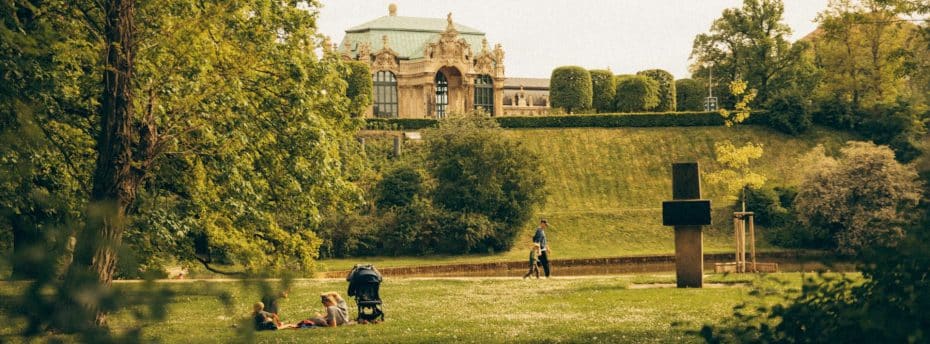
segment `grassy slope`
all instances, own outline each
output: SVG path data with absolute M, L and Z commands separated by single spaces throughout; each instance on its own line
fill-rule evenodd
M 631 283 L 673 283 L 673 276 L 641 276 L 630 276 L 537 280 L 503 279 L 386 279 L 381 289 L 388 321 L 384 324 L 367 326 L 361 325 L 332 329 L 268 332 L 258 334 L 256 340 L 261 343 L 340 343 L 345 342 L 374 343 L 428 343 L 447 342 L 468 343 L 541 342 L 584 343 L 653 342 L 666 343 L 699 342 L 698 338 L 686 333 L 728 316 L 733 306 L 749 297 L 750 288 L 744 287 L 691 289 L 629 289 Z M 167 343 L 226 343 L 243 342 L 232 325 L 249 314 L 251 303 L 259 298 L 258 285 L 240 282 L 197 282 L 160 285 L 174 290 L 177 296 L 170 306 L 167 320 L 150 324 L 144 328 L 145 337 Z M 281 303 L 282 320 L 291 324 L 320 311 L 318 293 L 328 290 L 345 291 L 345 281 L 321 280 L 303 280 L 291 286 L 291 297 Z M 8 317 L 11 296 L 22 285 L 2 283 L 0 287 L 0 318 L 9 319 L 0 324 L 0 341 L 21 342 L 14 334 L 21 322 Z M 130 311 L 110 317 L 111 326 L 118 331 L 133 325 Z M 707 281 L 752 280 L 752 276 L 733 276 L 713 275 Z M 775 274 L 797 288 L 801 280 L 801 274 Z M 215 295 L 228 292 L 231 309 L 225 308 Z M 116 288 L 126 291 L 137 290 L 139 285 L 116 284 Z M 354 301 L 349 300 L 350 312 L 355 313 Z
M 703 175 L 720 168 L 715 162 L 714 143 L 730 139 L 736 145 L 748 142 L 763 143 L 765 151 L 763 158 L 755 164 L 774 186 L 798 184 L 803 173 L 797 167 L 798 158 L 820 142 L 830 151 L 836 149 L 851 137 L 833 131 L 817 128 L 799 137 L 791 137 L 757 125 L 731 128 L 719 127 L 632 128 L 598 129 L 591 128 L 507 130 L 504 134 L 523 143 L 526 147 L 540 155 L 542 162 L 538 170 L 546 176 L 549 196 L 546 205 L 538 211 L 538 217 L 547 217 L 553 226 L 547 233 L 556 258 L 570 258 L 673 253 L 672 230 L 661 225 L 661 201 L 671 198 L 670 164 L 679 161 L 699 161 Z M 728 252 L 730 245 L 728 215 L 722 207 L 730 204 L 721 188 L 704 182 L 704 197 L 712 199 L 715 208 L 714 225 L 705 231 L 705 252 Z M 514 250 L 503 254 L 454 257 L 373 258 L 368 260 L 385 266 L 514 260 L 524 259 L 526 250 L 521 242 L 528 242 L 535 224 L 531 224 Z M 322 269 L 339 269 L 350 267 L 357 259 L 321 261 Z

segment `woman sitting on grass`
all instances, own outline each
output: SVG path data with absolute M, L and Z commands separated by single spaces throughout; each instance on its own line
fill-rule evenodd
M 347 308 L 345 301 L 335 292 L 330 292 L 321 294 L 321 301 L 324 307 L 326 313 L 325 315 L 317 313 L 315 317 L 301 322 L 296 325 L 300 328 L 315 327 L 332 327 L 343 326 L 349 323 L 348 321 Z M 341 300 L 342 307 L 340 307 L 340 303 L 337 299 Z

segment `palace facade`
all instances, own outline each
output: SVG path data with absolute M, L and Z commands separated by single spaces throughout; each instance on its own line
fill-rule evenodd
M 527 104 L 542 104 L 538 99 L 545 98 L 544 110 L 548 108 L 548 79 L 541 79 L 523 90 L 505 79 L 504 51 L 500 43 L 490 47 L 484 33 L 476 29 L 453 22 L 451 12 L 446 19 L 397 16 L 397 6 L 391 3 L 388 15 L 348 29 L 339 49 L 344 58 L 364 62 L 370 66 L 373 80 L 373 104 L 365 115 L 369 117 L 396 118 L 441 118 L 478 109 L 494 116 L 509 114 L 534 114 L 532 109 L 540 106 Z M 545 80 L 545 96 L 540 96 L 539 81 Z M 513 108 L 519 108 L 522 103 L 524 108 L 515 113 Z M 527 103 L 530 98 L 537 101 Z

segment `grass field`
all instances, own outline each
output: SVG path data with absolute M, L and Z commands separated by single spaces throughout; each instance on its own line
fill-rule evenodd
M 536 217 L 547 217 L 552 225 L 547 233 L 554 252 L 553 258 L 576 258 L 673 253 L 672 230 L 661 225 L 661 202 L 671 197 L 670 164 L 680 161 L 699 161 L 703 175 L 721 168 L 715 161 L 714 143 L 729 140 L 738 145 L 751 142 L 764 144 L 765 154 L 754 167 L 768 178 L 771 185 L 798 185 L 803 174 L 797 163 L 800 157 L 818 144 L 823 144 L 829 152 L 834 152 L 852 137 L 818 127 L 799 137 L 788 136 L 760 126 L 743 126 L 734 128 L 716 127 L 619 128 L 607 129 L 591 128 L 506 130 L 504 134 L 522 143 L 541 157 L 540 172 L 546 177 L 548 197 L 546 205 L 539 210 Z M 721 187 L 704 182 L 703 189 L 705 198 L 712 199 L 715 209 L 714 224 L 705 230 L 705 252 L 726 252 L 731 249 L 729 216 L 725 208 L 733 202 L 727 200 Z M 482 262 L 524 259 L 524 244 L 514 250 L 499 254 L 452 257 L 430 257 L 370 258 L 362 259 L 388 266 Z M 359 259 L 337 259 L 319 262 L 322 270 L 340 270 L 350 268 Z M 528 243 L 535 223 L 526 226 L 524 237 Z
M 357 325 L 334 329 L 298 330 L 258 333 L 256 339 L 263 343 L 337 343 L 348 342 L 373 343 L 435 343 L 439 342 L 478 343 L 525 342 L 562 343 L 676 343 L 701 341 L 687 332 L 699 330 L 702 325 L 717 322 L 729 315 L 733 306 L 749 297 L 750 288 L 738 285 L 704 289 L 642 288 L 641 283 L 673 283 L 673 277 L 666 275 L 638 275 L 632 276 L 562 278 L 547 280 L 529 280 L 488 278 L 466 279 L 387 279 L 381 287 L 388 321 L 378 325 Z M 166 320 L 145 326 L 143 332 L 147 338 L 167 343 L 232 343 L 243 341 L 232 326 L 248 316 L 251 303 L 259 299 L 258 286 L 235 282 L 190 282 L 161 284 L 176 293 Z M 300 280 L 291 286 L 291 297 L 280 304 L 284 322 L 293 322 L 309 317 L 320 308 L 318 298 L 320 292 L 331 290 L 345 291 L 345 281 L 321 280 Z M 19 342 L 12 326 L 19 325 L 19 321 L 3 321 L 0 325 L 0 342 Z M 21 285 L 5 283 L 0 285 L 0 311 L 8 311 L 10 297 Z M 125 312 L 110 318 L 112 327 L 120 331 L 132 325 Z M 755 277 L 712 275 L 707 282 L 731 282 L 750 281 Z M 221 292 L 229 292 L 233 307 L 227 310 L 216 296 Z M 778 278 L 800 284 L 801 274 L 775 274 Z M 117 288 L 131 291 L 140 288 L 139 284 L 115 284 Z M 350 314 L 355 312 L 354 302 L 350 301 Z

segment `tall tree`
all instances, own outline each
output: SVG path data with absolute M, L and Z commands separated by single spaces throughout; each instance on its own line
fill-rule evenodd
M 725 9 L 720 17 L 714 21 L 709 32 L 700 34 L 695 38 L 691 57 L 693 61 L 692 68 L 694 78 L 707 78 L 709 68 L 713 68 L 715 84 L 726 85 L 737 79 L 745 80 L 751 88 L 759 91 L 755 103 L 763 104 L 779 90 L 800 84 L 805 85 L 810 83 L 801 79 L 808 77 L 809 66 L 804 65 L 803 54 L 808 47 L 804 44 L 791 44 L 788 40 L 792 30 L 783 22 L 784 7 L 781 0 L 744 0 L 741 7 Z M 729 101 L 725 105 L 730 106 Z
M 818 86 L 816 93 L 820 99 L 837 98 L 850 103 L 853 109 L 867 108 L 876 104 L 893 102 L 900 97 L 910 98 L 921 94 L 910 95 L 909 80 L 918 75 L 919 68 L 907 68 L 918 56 L 916 46 L 921 42 L 917 25 L 899 19 L 899 8 L 893 4 L 880 0 L 853 1 L 849 0 L 832 0 L 825 11 L 818 15 L 819 28 L 810 37 L 814 47 L 817 65 L 824 70 L 822 82 Z

